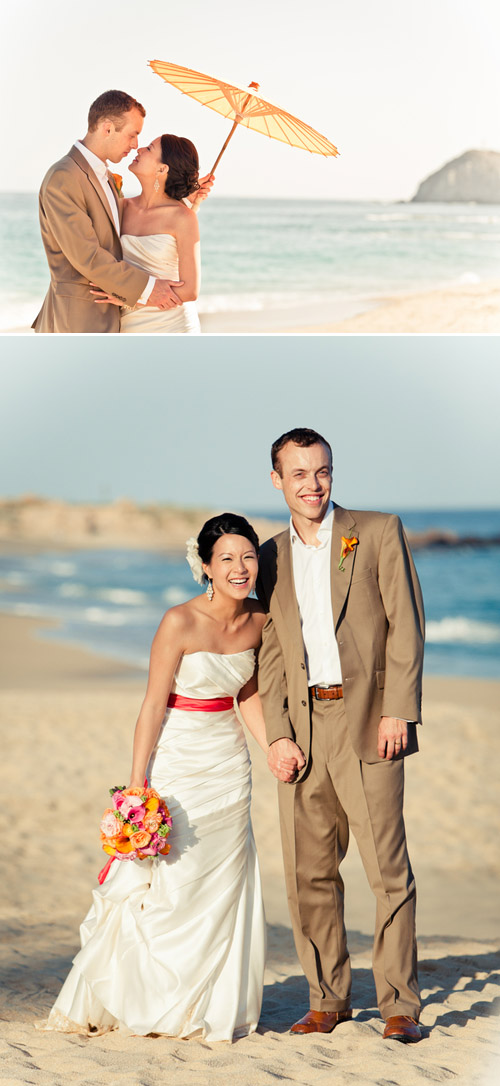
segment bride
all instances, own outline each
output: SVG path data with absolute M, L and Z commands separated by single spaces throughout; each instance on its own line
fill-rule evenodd
M 200 334 L 200 325 L 195 304 L 200 288 L 200 254 L 198 221 L 196 211 L 186 205 L 183 199 L 195 197 L 200 188 L 198 153 L 189 139 L 165 133 L 137 151 L 137 155 L 128 168 L 140 181 L 142 190 L 139 196 L 124 199 L 121 233 L 122 254 L 126 261 L 149 272 L 152 277 L 173 281 L 175 294 L 181 303 L 170 309 L 159 309 L 151 306 L 137 305 L 132 309 L 122 309 L 120 333 L 177 333 Z M 97 303 L 120 304 L 116 297 L 97 290 L 93 294 Z M 212 185 L 208 177 L 200 195 L 203 199 Z
M 152 859 L 114 862 L 102 886 L 93 891 L 93 904 L 81 928 L 82 948 L 43 1028 L 65 1031 L 101 1032 L 119 1027 L 140 1035 L 153 1033 L 185 1038 L 195 1035 L 212 1041 L 229 1040 L 256 1030 L 261 1005 L 265 951 L 265 927 L 258 864 L 250 818 L 251 769 L 247 743 L 232 700 L 236 697 L 243 720 L 264 751 L 268 749 L 256 682 L 255 659 L 265 618 L 261 605 L 250 597 L 258 572 L 258 537 L 244 517 L 224 513 L 205 522 L 196 542 L 191 540 L 187 556 L 196 580 L 207 582 L 207 592 L 167 611 L 152 644 L 149 681 L 135 731 L 130 787 L 143 787 L 144 779 L 164 797 L 173 819 L 170 854 Z M 282 773 L 282 780 L 292 779 L 295 766 L 291 764 Z

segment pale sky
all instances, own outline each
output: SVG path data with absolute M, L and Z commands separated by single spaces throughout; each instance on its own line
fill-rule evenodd
M 16 0 L 3 11 L 0 62 L 3 111 L 3 162 L 0 173 L 0 191 L 36 191 L 48 166 L 67 152 L 74 139 L 84 136 L 89 103 L 111 86 L 128 91 L 144 104 L 148 112 L 143 132 L 145 144 L 165 130 L 188 136 L 198 145 L 203 173 L 210 168 L 228 132 L 228 122 L 164 84 L 147 66 L 148 59 L 168 60 L 244 85 L 253 80 L 260 83 L 262 93 L 326 135 L 341 151 L 340 159 L 327 159 L 289 148 L 242 129 L 237 132 L 219 168 L 215 194 L 386 200 L 411 198 L 420 180 L 469 148 L 500 149 L 498 57 L 500 10 L 497 0 L 362 0 L 349 4 L 342 0 L 253 0 L 250 5 L 221 0 L 193 0 L 184 6 L 159 0 L 121 0 L 115 6 L 92 0 L 74 4 L 56 0 Z M 124 193 L 133 194 L 136 190 L 128 175 Z
M 274 439 L 293 426 L 312 426 L 330 440 L 334 450 L 334 496 L 343 505 L 387 510 L 500 507 L 498 406 L 500 399 L 498 336 L 203 337 L 203 351 L 197 337 L 11 337 L 4 339 L 5 370 L 0 408 L 0 496 L 34 493 L 71 500 L 112 500 L 120 497 L 193 506 L 282 512 L 283 498 L 271 487 L 269 447 Z

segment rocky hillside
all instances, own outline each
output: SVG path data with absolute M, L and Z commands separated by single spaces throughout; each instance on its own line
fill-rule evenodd
M 108 504 L 76 503 L 28 495 L 18 498 L 0 499 L 0 551 L 7 551 L 32 549 L 121 547 L 184 552 L 186 538 L 197 534 L 202 524 L 215 511 L 191 509 L 155 504 L 144 506 L 125 498 Z M 500 537 L 484 538 L 462 538 L 447 530 L 434 529 L 419 533 L 408 533 L 412 549 L 432 548 L 500 546 Z M 276 521 L 251 516 L 252 523 L 262 541 L 286 527 L 286 521 Z
M 490 204 L 500 203 L 500 152 L 477 150 L 470 150 L 450 162 L 421 182 L 412 202 L 450 202 Z
M 0 546 L 24 545 L 34 547 L 108 547 L 149 548 L 170 551 L 183 551 L 188 537 L 197 535 L 205 520 L 221 510 L 184 509 L 160 504 L 142 505 L 125 498 L 108 504 L 84 503 L 70 503 L 56 499 L 45 499 L 32 494 L 18 498 L 0 500 Z M 252 517 L 252 522 L 261 541 L 284 528 L 284 523 Z

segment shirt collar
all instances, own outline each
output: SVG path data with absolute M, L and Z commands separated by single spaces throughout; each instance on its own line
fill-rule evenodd
M 333 528 L 334 512 L 334 503 L 330 500 L 329 510 L 319 526 L 317 534 L 319 542 L 319 547 L 325 546 L 331 537 Z M 312 544 L 304 544 L 297 532 L 293 523 L 292 517 L 290 517 L 290 535 L 292 544 L 299 543 L 303 546 L 315 550 L 320 549 Z
M 79 141 L 75 141 L 75 146 L 84 157 L 100 181 L 104 181 L 108 180 L 108 169 L 106 164 L 93 152 L 87 148 L 84 144 Z

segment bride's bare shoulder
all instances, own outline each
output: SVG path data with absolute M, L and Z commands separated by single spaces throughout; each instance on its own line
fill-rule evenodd
M 197 615 L 197 597 L 170 608 L 164 615 L 158 629 L 158 635 L 169 638 L 182 639 L 188 638 L 196 628 L 199 619 Z
M 182 201 L 177 201 L 167 205 L 163 208 L 159 209 L 164 218 L 165 223 L 170 224 L 170 228 L 178 232 L 183 232 L 198 231 L 198 218 L 195 212 Z
M 252 619 L 256 626 L 261 630 L 264 625 L 267 616 L 265 610 L 261 604 L 257 599 L 249 599 L 248 602 Z

